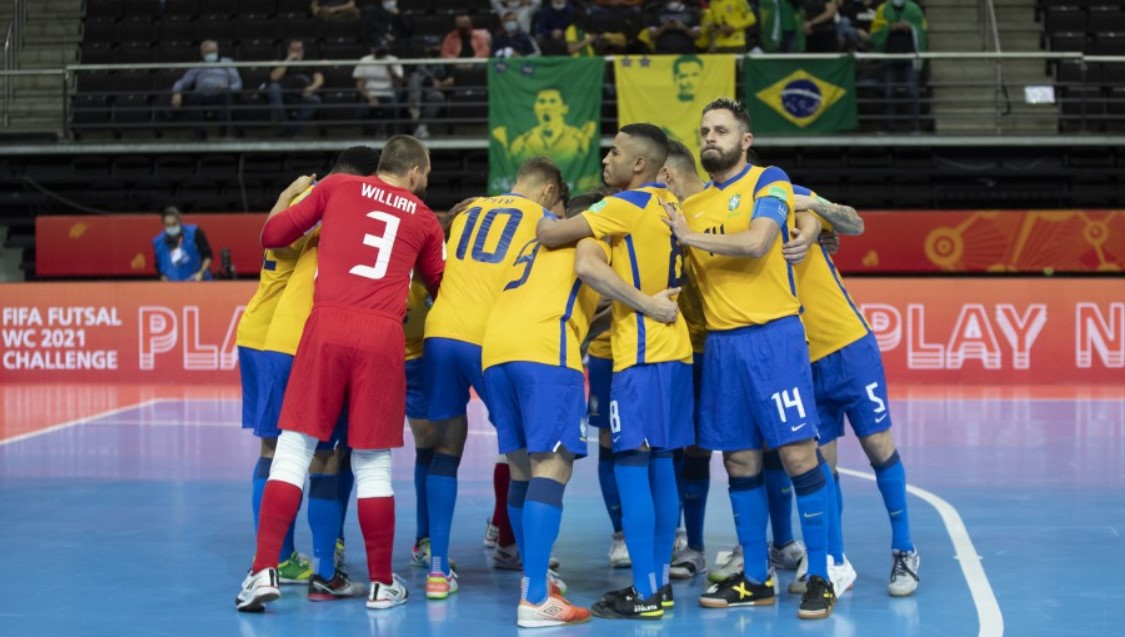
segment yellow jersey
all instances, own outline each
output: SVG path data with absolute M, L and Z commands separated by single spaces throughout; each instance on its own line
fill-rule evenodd
M 516 251 L 535 238 L 537 222 L 548 212 L 534 202 L 518 194 L 508 194 L 478 199 L 453 221 L 447 243 L 447 262 L 440 289 L 426 320 L 425 338 L 441 337 L 481 345 L 490 313 L 497 298 L 508 279 Z
M 410 360 L 421 358 L 423 354 L 423 345 L 424 329 L 428 313 L 432 303 L 425 285 L 418 279 L 412 282 L 407 303 L 407 309 L 404 321 L 404 329 L 406 346 L 405 359 Z
M 798 297 L 803 308 L 802 319 L 806 329 L 811 363 L 816 361 L 861 339 L 870 331 L 870 327 L 847 291 L 830 255 L 821 245 L 814 245 L 804 260 L 795 267 L 799 286 Z M 825 230 L 832 231 L 832 225 L 816 214 Z M 815 192 L 808 195 L 815 197 Z M 800 192 L 800 187 L 794 189 Z
M 701 295 L 693 273 L 688 267 L 681 282 L 681 291 L 677 300 L 681 315 L 685 319 L 693 354 L 700 354 L 704 352 L 707 333 L 706 320 L 704 314 Z
M 587 352 L 589 356 L 599 358 L 612 360 L 613 358 L 611 335 L 611 329 L 607 329 L 589 341 Z
M 678 206 L 680 201 L 662 184 L 650 183 L 602 199 L 582 214 L 617 275 L 643 293 L 651 296 L 665 289 L 678 285 L 683 273 L 682 249 L 663 220 L 665 202 Z M 636 365 L 676 361 L 691 362 L 692 351 L 686 324 L 681 314 L 673 324 L 662 323 L 634 310 L 625 304 L 614 301 L 612 308 L 612 344 L 615 373 Z
M 697 42 L 701 49 L 707 49 L 713 43 L 716 48 L 737 47 L 746 47 L 745 30 L 757 23 L 757 19 L 747 0 L 711 0 L 708 8 L 704 11 L 701 22 L 703 32 Z M 711 28 L 724 25 L 731 27 L 733 31 L 726 35 Z
M 570 368 L 579 372 L 583 370 L 580 347 L 585 338 L 599 299 L 599 293 L 582 283 L 574 273 L 575 248 L 571 246 L 549 250 L 533 239 L 522 246 L 513 264 L 507 268 L 506 278 L 488 321 L 482 347 L 482 369 L 510 362 L 530 362 Z
M 696 232 L 732 234 L 748 231 L 758 200 L 779 199 L 784 205 L 771 208 L 763 204 L 763 214 L 782 221 L 773 214 L 785 214 L 780 233 L 765 255 L 758 259 L 719 255 L 695 248 L 688 249 L 688 258 L 700 290 L 708 331 L 730 330 L 750 325 L 760 325 L 783 317 L 800 314 L 795 274 L 782 255 L 782 246 L 794 229 L 794 201 L 792 185 L 784 171 L 775 167 L 748 166 L 725 182 L 708 184 L 706 188 L 686 202 L 684 213 L 689 227 Z
M 306 236 L 306 241 L 297 260 L 292 273 L 278 303 L 265 340 L 265 350 L 295 355 L 304 327 L 312 308 L 318 260 L 317 256 L 320 237 L 320 230 L 319 226 Z
M 307 237 L 302 237 L 285 249 L 265 249 L 259 283 L 254 295 L 248 303 L 237 327 L 236 342 L 237 346 L 258 349 L 264 349 L 267 336 L 277 306 L 294 268 Z M 290 206 L 298 203 L 309 194 L 314 186 L 310 186 L 291 200 Z

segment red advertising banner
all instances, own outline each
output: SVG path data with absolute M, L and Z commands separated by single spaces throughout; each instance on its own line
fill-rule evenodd
M 891 384 L 962 384 L 1121 385 L 1125 378 L 1125 281 L 1102 279 L 864 279 L 851 280 L 848 288 L 876 332 Z M 0 382 L 111 382 L 197 384 L 237 382 L 235 333 L 238 320 L 255 287 L 252 282 L 168 283 L 54 283 L 0 284 Z
M 846 237 L 835 261 L 844 273 L 1017 272 L 1038 273 L 1049 272 L 1125 272 L 1125 210 L 1043 211 L 1003 210 L 999 211 L 925 211 L 861 212 L 865 222 L 865 233 L 857 237 Z
M 160 214 L 144 215 L 66 216 L 37 216 L 36 221 L 36 274 L 41 277 L 156 277 L 152 241 L 163 229 Z M 188 214 L 183 217 L 185 223 L 198 225 L 205 233 L 213 252 L 213 271 L 220 266 L 220 250 L 229 248 L 233 265 L 238 273 L 256 275 L 261 268 L 262 250 L 258 239 L 266 217 L 264 213 L 244 214 Z

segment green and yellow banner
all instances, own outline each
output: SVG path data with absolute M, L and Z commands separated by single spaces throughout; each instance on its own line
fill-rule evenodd
M 599 58 L 543 57 L 498 59 L 490 61 L 488 75 L 490 143 L 488 193 L 495 194 L 510 191 L 518 168 L 525 159 L 540 155 L 548 157 L 558 164 L 573 193 L 580 193 L 595 189 L 601 184 L 600 145 L 600 115 L 605 61 Z
M 855 59 L 848 56 L 835 59 L 781 60 L 758 57 L 748 58 L 744 61 L 745 72 L 746 101 L 751 117 L 752 129 L 755 134 L 776 135 L 822 134 L 855 129 L 858 124 L 854 79 L 855 75 Z
M 662 127 L 670 137 L 684 143 L 698 160 L 701 143 L 699 129 L 703 107 L 718 97 L 735 98 L 735 55 L 656 55 L 617 57 L 614 62 L 618 105 L 618 125 L 622 126 L 640 122 L 649 123 Z

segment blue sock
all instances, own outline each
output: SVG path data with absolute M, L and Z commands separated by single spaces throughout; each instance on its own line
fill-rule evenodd
M 654 507 L 654 561 L 657 590 L 670 583 L 669 574 L 671 556 L 674 545 L 677 525 L 680 515 L 680 509 L 676 477 L 677 473 L 674 460 L 671 452 L 652 452 L 649 465 L 649 476 Z
M 256 463 L 253 477 L 252 504 L 255 532 L 257 529 L 262 497 L 272 464 L 272 458 L 260 457 Z M 295 550 L 295 520 L 290 526 L 284 539 L 279 557 L 279 563 L 287 561 Z
M 892 548 L 904 551 L 913 551 L 914 547 L 911 537 L 906 494 L 906 479 L 905 470 L 899 455 L 897 449 L 889 459 L 878 465 L 872 465 L 876 475 L 876 480 L 889 516 L 892 528 Z
M 747 577 L 759 583 L 765 583 L 768 578 L 768 551 L 766 541 L 766 532 L 768 509 L 766 490 L 764 486 L 764 475 L 760 474 L 750 477 L 729 477 L 729 494 L 739 543 L 743 548 L 745 563 L 744 570 Z
M 794 541 L 792 526 L 792 510 L 793 506 L 792 483 L 782 463 L 778 451 L 772 450 L 763 453 L 763 457 L 765 480 L 767 490 L 770 521 L 773 534 L 773 544 L 779 547 L 784 546 Z
M 340 502 L 338 494 L 338 478 L 336 474 L 311 474 L 309 478 L 308 505 L 308 522 L 312 532 L 314 563 L 315 570 L 318 575 L 329 580 L 334 576 L 335 570 L 334 558 L 336 541 L 338 537 L 341 518 L 340 513 Z
M 685 459 L 682 472 L 684 521 L 689 547 L 693 549 L 702 551 L 704 547 L 703 531 L 706 506 L 710 483 L 710 457 L 693 457 L 689 455 Z
M 625 539 L 632 565 L 633 584 L 642 599 L 650 598 L 656 591 L 656 565 L 653 560 L 654 552 L 655 513 L 649 471 L 650 451 L 626 451 L 615 455 L 614 472 L 619 492 L 631 494 L 626 505 L 623 501 L 622 516 Z
M 534 478 L 529 482 L 523 513 L 523 531 L 530 540 L 522 554 L 524 577 L 522 585 L 525 599 L 534 604 L 540 604 L 547 599 L 548 593 L 547 573 L 550 554 L 559 532 L 562 513 L 562 501 L 565 485 L 557 481 L 545 478 Z
M 836 565 L 843 564 L 844 550 L 839 506 L 837 502 L 838 488 L 834 474 L 830 467 L 818 452 L 819 466 L 825 478 L 826 483 L 825 494 L 826 503 L 827 545 L 827 553 L 833 557 Z
M 614 533 L 620 533 L 622 529 L 621 501 L 614 475 L 614 459 L 612 449 L 599 446 L 598 477 L 602 495 L 612 526 Z
M 424 538 L 428 538 L 430 533 L 427 499 L 427 479 L 434 454 L 434 448 L 416 448 L 416 460 L 414 468 L 414 482 L 416 501 L 416 541 Z
M 340 504 L 340 527 L 338 538 L 342 543 L 344 540 L 343 530 L 346 519 L 352 492 L 354 485 L 354 474 L 351 467 L 350 449 L 348 453 L 344 454 L 340 462 L 337 475 L 338 483 L 338 497 Z
M 792 477 L 792 483 L 797 496 L 797 504 L 803 537 L 806 545 L 809 576 L 817 575 L 828 582 L 827 565 L 827 552 L 829 515 L 827 490 L 828 484 L 825 477 L 825 472 L 820 465 L 805 473 Z
M 525 547 L 525 542 L 523 534 L 523 511 L 530 482 L 510 479 L 507 505 L 509 514 L 509 519 L 520 555 L 524 555 Z
M 675 476 L 678 502 L 677 529 L 684 514 L 684 508 L 685 486 L 683 480 L 683 469 L 686 456 L 683 448 L 679 448 L 671 451 Z
M 459 457 L 439 453 L 435 453 L 431 463 L 426 485 L 427 505 L 429 517 L 432 560 L 431 572 L 440 572 L 448 577 L 450 573 L 448 557 L 451 526 L 458 488 L 457 472 L 460 461 Z

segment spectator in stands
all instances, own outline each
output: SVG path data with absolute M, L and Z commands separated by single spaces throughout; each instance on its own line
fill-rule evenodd
M 537 33 L 542 47 L 546 49 L 548 42 L 556 44 L 552 52 L 562 48 L 564 42 L 567 29 L 575 23 L 575 9 L 568 0 L 552 0 L 539 11 Z
M 806 52 L 813 53 L 834 53 L 839 51 L 839 45 L 836 30 L 835 18 L 838 10 L 835 0 L 802 0 L 801 5 L 804 11 L 804 21 L 802 26 L 806 37 Z
M 846 51 L 866 51 L 870 49 L 870 38 L 871 26 L 876 14 L 876 7 L 875 0 L 841 0 L 841 5 L 839 11 L 838 34 L 842 49 Z
M 517 16 L 513 11 L 503 14 L 500 29 L 492 41 L 493 57 L 536 56 L 540 54 L 539 46 L 527 31 L 521 29 Z
M 450 59 L 455 58 L 488 58 L 491 53 L 491 36 L 486 29 L 474 29 L 469 15 L 463 14 L 455 17 L 455 29 L 446 35 L 443 41 L 441 49 L 441 57 Z
M 382 40 L 392 44 L 408 40 L 412 34 L 412 29 L 400 11 L 396 0 L 384 0 L 363 7 L 362 30 L 364 41 L 370 43 Z
M 695 42 L 701 33 L 700 13 L 698 7 L 690 7 L 681 0 L 666 0 L 663 6 L 650 16 L 646 34 L 649 46 L 658 54 L 690 54 L 696 51 Z
M 217 111 L 226 124 L 228 133 L 231 120 L 232 94 L 242 91 L 242 81 L 237 69 L 232 67 L 221 67 L 216 64 L 234 62 L 230 57 L 220 58 L 218 43 L 213 40 L 204 40 L 199 47 L 205 65 L 189 69 L 172 87 L 171 106 L 176 109 L 186 106 L 190 120 L 196 122 L 196 134 L 201 139 L 206 137 L 204 121 L 208 112 Z
M 407 108 L 412 120 L 416 124 L 413 135 L 421 140 L 431 137 L 426 123 L 437 118 L 446 99 L 444 91 L 452 87 L 454 79 L 444 64 L 437 63 L 414 66 L 408 81 L 408 89 Z M 440 56 L 440 39 L 435 36 L 426 36 L 424 43 L 426 57 L 436 59 Z
M 797 51 L 797 31 L 798 27 L 795 8 L 792 0 L 760 0 L 760 46 L 766 53 L 793 53 Z
M 531 33 L 531 28 L 532 18 L 539 9 L 541 5 L 541 0 L 490 0 L 494 11 L 503 21 L 507 13 L 515 13 L 519 25 L 520 31 L 527 33 Z
M 622 15 L 640 12 L 645 0 L 594 0 L 593 3 L 589 8 L 591 12 L 613 13 Z
M 183 224 L 180 211 L 174 207 L 168 207 L 163 211 L 162 218 L 165 229 L 153 239 L 154 261 L 157 273 L 162 281 L 194 281 L 211 280 L 212 251 L 203 230 L 192 224 Z
M 320 19 L 331 20 L 352 20 L 359 17 L 360 12 L 356 4 L 356 0 L 312 0 L 310 7 L 310 11 L 313 16 Z
M 387 119 L 397 119 L 399 115 L 399 106 L 402 101 L 400 93 L 405 86 L 405 82 L 402 65 L 388 63 L 399 60 L 396 56 L 390 55 L 388 45 L 384 40 L 371 45 L 371 53 L 361 58 L 353 73 L 361 103 L 357 113 L 357 119 L 366 119 L 372 117 L 382 120 Z M 362 64 L 375 61 L 389 62 L 384 64 Z
M 919 5 L 912 0 L 889 0 L 878 7 L 871 29 L 871 40 L 876 51 L 891 54 L 922 53 L 927 51 L 927 22 L 923 11 Z M 896 60 L 883 62 L 884 75 L 885 121 L 885 130 L 894 131 L 897 119 L 896 94 L 898 87 L 905 87 L 910 99 L 911 127 L 913 132 L 920 131 L 919 75 L 921 60 Z
M 317 70 L 301 67 L 290 72 L 285 62 L 302 61 L 304 54 L 304 42 L 296 39 L 289 42 L 287 54 L 282 64 L 271 70 L 268 91 L 274 120 L 278 122 L 287 122 L 289 109 L 295 109 L 294 121 L 285 127 L 284 136 L 291 137 L 295 135 L 301 123 L 313 118 L 322 100 L 316 93 L 324 83 L 324 75 Z
M 702 36 L 696 43 L 701 50 L 713 53 L 746 53 L 747 47 L 746 30 L 756 24 L 757 20 L 753 10 L 746 0 L 712 0 L 708 8 L 704 12 L 701 19 Z

